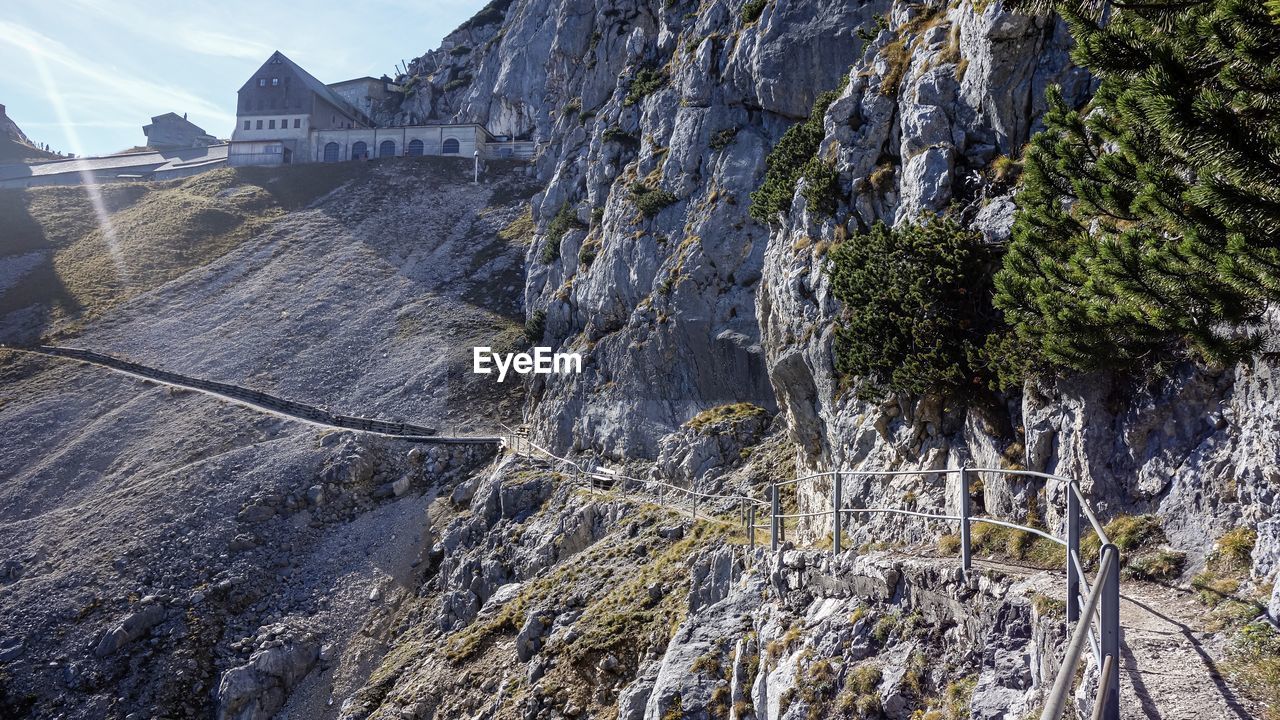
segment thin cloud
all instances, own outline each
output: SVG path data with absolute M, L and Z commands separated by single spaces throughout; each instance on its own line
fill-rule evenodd
M 94 61 L 77 53 L 64 44 L 21 24 L 0 20 L 0 42 L 25 51 L 69 73 L 94 83 L 98 89 L 108 91 L 122 101 L 148 108 L 167 109 L 175 106 L 184 107 L 228 125 L 234 123 L 234 117 L 222 108 L 183 89 L 160 84 L 141 78 L 103 69 Z
M 276 49 L 268 45 L 241 37 L 193 27 L 180 29 L 175 38 L 175 44 L 187 50 L 211 56 L 264 61 Z

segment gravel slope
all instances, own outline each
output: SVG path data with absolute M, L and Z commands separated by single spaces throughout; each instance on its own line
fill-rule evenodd
M 374 645 L 346 658 L 346 643 L 382 606 L 368 599 L 373 588 L 393 598 L 395 581 L 419 560 L 418 533 L 434 490 L 486 461 L 480 454 L 424 455 L 405 442 L 327 432 L 200 395 L 155 385 L 90 366 L 0 351 L 0 602 L 0 717 L 208 717 L 214 712 L 220 678 L 258 652 L 287 651 L 325 667 L 295 699 L 308 717 L 325 707 L 333 680 L 356 686 L 383 651 Z M 494 420 L 518 418 L 519 386 L 502 387 L 470 377 L 470 346 L 522 343 L 520 295 L 525 246 L 496 236 L 524 211 L 531 189 L 519 167 L 492 168 L 493 182 L 472 187 L 460 161 L 379 162 L 370 177 L 336 191 L 306 209 L 286 214 L 230 253 L 124 303 L 63 342 L 198 376 L 243 384 L 346 412 L 419 421 L 446 429 L 493 431 Z M 110 630 L 161 606 L 158 622 L 118 648 L 98 652 Z M 262 677 L 254 703 L 272 697 L 271 679 Z

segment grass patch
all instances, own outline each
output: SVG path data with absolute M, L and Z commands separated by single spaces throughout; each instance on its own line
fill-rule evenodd
M 1233 640 L 1225 670 L 1247 693 L 1265 704 L 1264 717 L 1268 720 L 1280 720 L 1280 634 L 1269 623 L 1259 622 L 1246 625 Z
M 1067 604 L 1065 600 L 1035 592 L 1032 596 L 1032 605 L 1037 614 L 1041 617 L 1066 617 Z
M 498 232 L 498 237 L 506 242 L 526 245 L 530 243 L 536 232 L 536 226 L 533 219 L 531 207 Z
M 754 419 L 768 419 L 769 415 L 765 409 L 750 403 L 734 403 L 714 407 L 700 412 L 684 424 L 685 427 L 692 429 L 702 434 L 711 434 L 717 427 L 729 424 L 735 424 Z
M 837 710 L 844 715 L 859 717 L 877 717 L 881 711 L 881 700 L 878 689 L 883 677 L 880 668 L 871 664 L 863 664 L 852 669 L 848 674 L 844 688 L 837 698 L 836 703 Z
M 1181 576 L 1185 565 L 1186 557 L 1185 553 L 1164 549 L 1159 549 L 1154 552 L 1138 556 L 1128 562 L 1125 572 L 1129 577 L 1142 580 L 1161 581 L 1173 580 Z
M 1065 565 L 1065 550 L 1056 543 L 1029 532 L 976 522 L 971 526 L 971 538 L 974 553 L 978 554 L 1012 559 L 1040 567 L 1061 567 Z
M 1153 548 L 1166 540 L 1159 518 L 1149 515 L 1119 515 L 1105 525 L 1104 529 L 1109 539 L 1124 554 L 1130 554 L 1145 549 Z M 1080 540 L 1081 561 L 1088 566 L 1095 564 L 1102 549 L 1100 540 L 1090 527 Z
M 107 215 L 109 233 L 101 227 L 93 204 L 84 186 L 58 186 L 0 190 L 0 225 L 3 229 L 5 255 L 39 250 L 51 252 L 51 260 L 8 289 L 0 298 L 0 313 L 38 303 L 55 308 L 52 320 L 98 315 L 122 301 L 162 285 L 233 250 L 287 212 L 303 208 L 348 181 L 368 175 L 373 170 L 362 162 L 275 167 L 222 168 L 179 180 L 151 183 L 124 183 L 96 186 Z
M 977 677 L 971 677 L 950 683 L 944 691 L 942 699 L 942 710 L 944 720 L 968 720 L 971 715 L 970 711 L 973 693 L 977 683 Z

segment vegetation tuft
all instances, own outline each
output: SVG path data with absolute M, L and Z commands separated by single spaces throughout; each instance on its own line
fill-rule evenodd
M 624 106 L 633 106 L 656 91 L 667 83 L 668 77 L 663 71 L 657 68 L 647 66 L 639 68 L 631 82 L 629 90 L 623 101 Z
M 829 106 L 840 95 L 848 81 L 847 75 L 835 90 L 825 92 L 816 99 L 808 119 L 794 125 L 786 131 L 766 159 L 766 174 L 761 186 L 751 194 L 750 215 L 762 223 L 774 222 L 778 214 L 784 214 L 790 209 L 798 182 L 807 169 L 812 170 L 809 164 L 816 156 L 824 135 L 823 118 Z
M 753 404 L 744 402 L 718 406 L 702 411 L 685 423 L 685 427 L 689 428 L 704 434 L 711 432 L 714 428 L 729 424 L 734 424 L 753 419 L 768 419 L 769 415 L 765 409 Z
M 642 182 L 637 182 L 632 184 L 630 189 L 632 200 L 640 211 L 646 217 L 652 217 L 665 208 L 677 202 L 678 198 L 671 192 L 663 188 L 653 188 Z
M 741 10 L 741 18 L 744 25 L 748 25 L 754 23 L 758 20 L 767 4 L 767 0 L 748 0 L 743 6 Z

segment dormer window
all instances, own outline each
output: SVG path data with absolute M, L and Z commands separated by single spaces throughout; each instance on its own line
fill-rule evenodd
M 266 78 L 259 78 L 258 85 L 260 87 L 265 87 L 266 85 Z
M 271 80 L 271 84 L 273 87 L 279 85 L 279 78 L 274 78 L 274 76 Z

